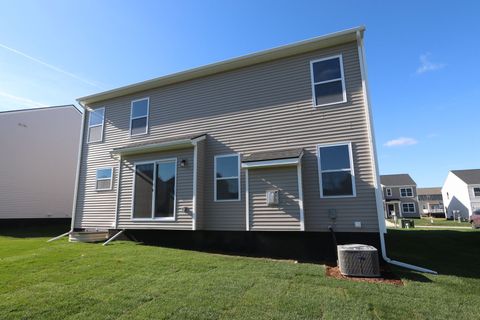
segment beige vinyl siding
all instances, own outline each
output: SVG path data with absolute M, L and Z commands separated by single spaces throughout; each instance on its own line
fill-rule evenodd
M 71 106 L 51 107 L 27 110 L 21 110 L 0 112 L 0 219 L 71 218 L 72 209 L 82 114 L 72 105 Z
M 80 181 L 89 180 L 95 167 L 115 164 L 115 160 L 109 157 L 109 150 L 129 143 L 197 132 L 208 132 L 205 144 L 204 215 L 201 223 L 204 230 L 245 230 L 245 170 L 241 171 L 241 201 L 214 202 L 213 186 L 214 180 L 214 155 L 237 153 L 247 153 L 266 150 L 301 147 L 305 148 L 303 167 L 305 225 L 306 231 L 326 231 L 331 222 L 328 216 L 328 209 L 337 209 L 336 231 L 378 231 L 374 186 L 374 174 L 372 170 L 372 155 L 369 148 L 368 125 L 364 103 L 357 45 L 353 42 L 348 44 L 281 59 L 171 85 L 98 103 L 92 107 L 106 107 L 106 117 L 104 143 L 85 145 Z M 357 196 L 353 198 L 320 199 L 316 149 L 317 144 L 352 141 Z M 347 103 L 313 108 L 310 74 L 310 61 L 342 53 L 343 57 L 347 97 Z M 114 201 L 102 199 L 103 195 L 89 191 L 85 195 L 79 194 L 78 216 L 90 213 L 89 217 L 81 218 L 83 225 L 90 223 L 93 211 L 102 216 L 95 221 L 108 224 L 107 219 L 114 220 Z M 130 101 L 144 97 L 150 97 L 149 135 L 129 137 Z M 354 221 L 362 221 L 362 229 L 354 229 Z
M 288 167 L 253 169 L 249 170 L 250 220 L 250 230 L 257 231 L 270 230 L 300 231 L 300 218 L 297 170 L 297 166 L 290 166 Z M 279 190 L 279 206 L 267 206 L 266 201 L 266 190 Z
M 155 153 L 151 153 L 147 155 L 140 155 L 125 157 L 122 161 L 122 177 L 120 185 L 118 228 L 121 229 L 127 228 L 144 229 L 152 228 L 192 230 L 192 207 L 193 185 L 193 148 L 189 148 Z M 176 191 L 176 217 L 175 221 L 160 221 L 156 220 L 148 221 L 143 221 L 135 220 L 131 219 L 132 211 L 134 170 L 134 166 L 135 162 L 153 161 L 173 158 L 177 158 Z M 186 160 L 186 166 L 181 168 L 180 163 L 182 160 Z M 189 212 L 184 212 L 183 208 L 187 208 Z

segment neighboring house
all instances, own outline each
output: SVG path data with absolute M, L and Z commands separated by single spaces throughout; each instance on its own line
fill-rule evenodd
M 178 236 L 180 242 L 197 245 L 202 241 L 214 244 L 227 243 L 229 248 L 250 243 L 261 248 L 257 236 L 272 239 L 287 237 L 306 239 L 305 231 L 330 240 L 329 226 L 357 241 L 378 242 L 378 232 L 385 229 L 383 223 L 379 226 L 378 211 L 381 206 L 380 194 L 376 195 L 377 175 L 365 76 L 363 49 L 363 28 L 357 28 L 146 81 L 78 99 L 87 111 L 84 121 L 76 206 L 72 227 L 78 231 L 124 229 L 136 239 L 153 238 L 164 240 Z M 324 245 L 310 238 L 310 248 Z
M 424 215 L 438 217 L 445 217 L 445 212 L 443 204 L 442 193 L 440 187 L 435 187 L 431 188 L 417 188 L 418 198 L 418 202 L 421 214 Z
M 459 216 L 466 220 L 471 216 L 473 211 L 480 209 L 480 169 L 471 169 L 469 170 L 451 170 L 448 174 L 445 182 L 442 188 L 443 201 L 445 206 L 447 218 L 456 218 Z
M 61 218 L 65 219 L 71 217 L 75 182 L 82 116 L 80 111 L 73 105 L 0 112 L 0 173 L 0 223 L 9 221 L 18 220 L 33 222 L 33 219 Z
M 416 182 L 407 174 L 393 174 L 391 175 L 381 175 L 380 178 L 382 187 L 384 203 L 385 217 L 390 218 L 394 212 L 397 217 L 414 218 L 420 218 L 420 213 L 417 198 Z

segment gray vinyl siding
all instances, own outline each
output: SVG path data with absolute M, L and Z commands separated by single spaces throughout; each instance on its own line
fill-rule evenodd
M 298 187 L 297 170 L 296 166 L 274 168 L 256 169 L 249 169 L 250 225 L 250 230 L 258 231 L 267 230 L 275 230 L 296 231 L 300 231 L 300 213 L 298 200 L 299 198 Z M 279 206 L 267 206 L 266 201 L 266 190 L 279 190 Z
M 389 187 L 384 185 L 383 190 L 384 199 L 387 200 L 394 199 L 400 201 L 400 205 L 396 207 L 397 215 L 401 213 L 403 217 L 420 217 L 421 208 L 419 208 L 419 204 L 417 200 L 417 191 L 415 186 L 404 186 L 407 188 L 411 187 L 413 192 L 413 197 L 400 197 L 400 188 L 404 188 L 404 187 L 393 186 Z M 402 213 L 402 203 L 415 203 L 415 213 Z M 386 192 L 386 188 L 390 188 L 392 191 L 392 195 L 387 197 Z
M 122 177 L 120 187 L 118 225 L 118 229 L 147 229 L 152 228 L 173 229 L 192 230 L 192 208 L 193 186 L 193 148 L 161 152 L 145 155 L 125 157 L 122 161 Z M 176 195 L 176 217 L 175 221 L 159 221 L 157 220 L 147 221 L 131 220 L 133 195 L 134 166 L 135 162 L 152 161 L 172 158 L 177 158 Z M 181 160 L 186 160 L 186 166 L 181 168 L 180 164 Z M 184 212 L 184 208 L 188 208 L 188 212 Z
M 306 231 L 327 231 L 331 221 L 328 217 L 328 209 L 337 210 L 336 231 L 378 231 L 378 225 L 374 189 L 374 177 L 368 130 L 357 47 L 356 42 L 343 45 L 311 52 L 166 86 L 139 93 L 107 100 L 91 107 L 106 107 L 104 142 L 84 145 L 80 178 L 81 184 L 77 209 L 77 227 L 96 224 L 111 225 L 114 219 L 116 186 L 111 192 L 95 193 L 90 185 L 95 167 L 115 165 L 117 161 L 108 155 L 112 149 L 130 143 L 198 132 L 208 133 L 205 145 L 203 214 L 201 220 L 202 228 L 208 230 L 245 230 L 245 173 L 241 171 L 241 201 L 214 202 L 214 155 L 234 153 L 246 153 L 276 149 L 303 147 L 305 151 L 303 166 L 305 225 Z M 352 198 L 320 199 L 316 144 L 352 141 L 357 196 Z M 347 102 L 313 109 L 310 73 L 310 61 L 339 53 L 343 55 Z M 145 97 L 150 97 L 149 134 L 135 137 L 129 137 L 130 101 Z M 362 221 L 362 229 L 354 228 L 354 221 Z

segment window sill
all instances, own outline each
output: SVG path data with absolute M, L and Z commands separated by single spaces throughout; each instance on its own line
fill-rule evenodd
M 334 105 L 345 103 L 348 101 L 346 99 L 341 101 L 329 103 L 317 105 L 314 104 L 314 109 L 321 107 L 329 106 Z
M 132 221 L 145 222 L 174 222 L 176 221 L 175 217 L 171 217 L 173 218 L 133 218 L 129 219 Z
M 333 198 L 331 199 L 346 198 L 355 198 L 356 196 L 356 194 L 352 195 L 347 195 L 331 196 L 327 196 L 321 195 L 320 198 L 324 199 L 328 199 Z

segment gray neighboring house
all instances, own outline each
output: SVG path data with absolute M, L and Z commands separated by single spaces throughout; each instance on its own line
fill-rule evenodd
M 0 112 L 0 167 L 0 224 L 18 220 L 30 222 L 41 219 L 62 219 L 71 218 L 75 183 L 82 116 L 81 112 L 73 105 L 60 106 Z
M 84 119 L 75 212 L 72 224 L 71 240 L 79 239 L 81 233 L 123 230 L 140 240 L 148 237 L 162 241 L 176 237 L 183 243 L 228 243 L 228 248 L 253 243 L 252 247 L 261 248 L 260 236 L 273 241 L 289 236 L 289 245 L 309 234 L 330 240 L 329 225 L 340 234 L 346 234 L 359 241 L 378 243 L 379 232 L 385 231 L 368 99 L 363 43 L 364 28 L 360 27 L 142 82 L 77 99 L 87 112 Z
M 432 187 L 430 188 L 417 188 L 419 209 L 421 214 L 423 215 L 437 217 L 445 217 L 445 213 L 442 196 L 442 192 L 440 187 Z
M 409 174 L 394 174 L 390 175 L 380 175 L 384 201 L 385 218 L 390 218 L 394 211 L 397 217 L 414 218 L 420 218 L 420 213 L 417 198 L 417 189 L 415 181 L 411 178 Z

